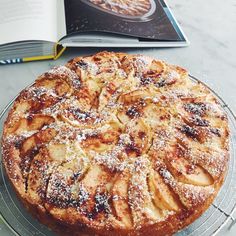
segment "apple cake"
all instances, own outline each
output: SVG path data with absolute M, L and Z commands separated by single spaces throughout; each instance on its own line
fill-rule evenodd
M 140 17 L 148 13 L 151 8 L 151 5 L 150 0 L 135 0 L 137 1 L 129 0 L 88 0 L 92 3 L 102 9 L 109 11 L 111 11 L 117 14 L 127 16 L 140 16 Z
M 224 181 L 229 158 L 229 131 L 227 117 L 220 104 L 207 87 L 191 80 L 186 70 L 178 66 L 170 65 L 163 61 L 140 55 L 131 55 L 123 53 L 101 52 L 94 55 L 74 58 L 65 65 L 54 68 L 38 77 L 34 83 L 20 93 L 9 113 L 4 126 L 2 141 L 3 162 L 8 176 L 17 194 L 28 210 L 42 222 L 63 235 L 130 235 L 170 235 L 187 226 L 201 215 L 211 204 Z

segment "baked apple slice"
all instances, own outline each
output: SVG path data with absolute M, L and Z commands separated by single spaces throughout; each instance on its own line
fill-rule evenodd
M 152 171 L 149 176 L 149 182 L 148 180 L 150 190 L 152 195 L 153 200 L 156 206 L 161 209 L 163 210 L 167 209 L 168 210 L 178 211 L 179 210 L 181 205 L 180 205 L 179 201 L 173 193 L 165 183 L 159 173 L 155 171 Z
M 168 165 L 169 169 L 179 181 L 190 184 L 201 186 L 208 186 L 212 184 L 213 184 L 213 179 L 209 173 L 199 165 L 192 164 L 187 160 L 184 158 L 179 157 L 172 160 L 173 161 L 167 162 L 169 163 Z
M 123 172 L 125 173 L 120 174 L 116 180 L 115 181 L 112 190 L 112 198 L 113 206 L 115 211 L 115 215 L 118 221 L 125 225 L 125 228 L 131 228 L 132 226 L 132 220 L 130 208 L 128 202 L 128 191 L 130 175 L 128 172 Z
M 20 118 L 18 121 L 14 122 L 12 126 L 8 128 L 8 132 L 10 133 L 14 133 L 17 135 L 19 135 L 23 133 L 24 132 L 35 131 L 39 130 L 45 126 L 50 124 L 54 122 L 56 120 L 51 116 L 39 114 L 36 114 L 34 115 L 27 116 L 27 118 Z

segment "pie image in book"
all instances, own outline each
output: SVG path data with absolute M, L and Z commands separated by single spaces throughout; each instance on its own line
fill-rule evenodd
M 103 9 L 109 12 L 112 12 L 121 16 L 136 17 L 141 17 L 145 15 L 150 12 L 151 9 L 154 8 L 154 4 L 155 4 L 153 0 L 139 0 L 135 1 L 129 0 L 89 0 L 89 2 L 101 9 Z
M 3 160 L 7 175 L 17 194 L 29 211 L 43 223 L 62 235 L 80 235 L 84 232 L 88 235 L 170 235 L 187 226 L 205 212 L 215 198 L 224 181 L 227 170 L 229 155 L 228 139 L 229 133 L 227 117 L 213 94 L 204 85 L 191 81 L 186 70 L 178 66 L 170 65 L 163 61 L 141 55 L 132 55 L 121 53 L 102 52 L 94 55 L 74 58 L 65 65 L 54 68 L 38 77 L 33 85 L 23 90 L 15 101 L 6 121 L 2 138 Z

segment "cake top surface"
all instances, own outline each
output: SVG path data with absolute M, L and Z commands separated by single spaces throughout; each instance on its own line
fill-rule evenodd
M 20 196 L 32 204 L 37 204 L 56 218 L 69 224 L 83 223 L 97 229 L 110 228 L 134 230 L 155 224 L 175 215 L 186 219 L 194 209 L 202 205 L 217 192 L 227 167 L 228 157 L 228 131 L 227 118 L 220 105 L 210 91 L 201 84 L 194 82 L 190 79 L 186 70 L 146 56 L 117 53 L 102 52 L 92 56 L 74 58 L 65 65 L 54 68 L 40 76 L 34 84 L 22 91 L 12 107 L 5 125 L 2 142 L 4 162 L 8 175 Z

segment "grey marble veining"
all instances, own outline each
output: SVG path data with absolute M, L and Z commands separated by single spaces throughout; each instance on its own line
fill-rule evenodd
M 160 58 L 174 64 L 180 65 L 188 69 L 190 73 L 206 83 L 222 97 L 232 110 L 236 113 L 236 0 L 230 0 L 225 1 L 217 0 L 199 0 L 195 1 L 185 0 L 166 0 L 179 22 L 190 42 L 190 46 L 185 48 L 139 49 L 106 49 L 108 50 L 121 51 L 133 53 L 140 53 Z M 0 110 L 19 92 L 26 86 L 33 82 L 37 76 L 54 66 L 63 64 L 68 60 L 76 56 L 94 53 L 103 49 L 74 48 L 67 51 L 64 54 L 59 60 L 55 61 L 29 62 L 29 63 L 5 66 L 0 66 Z M 0 235 L 7 236 L 12 234 L 8 231 L 4 225 L 0 224 Z M 236 235 L 236 226 L 229 231 L 226 231 L 223 235 L 230 236 Z

